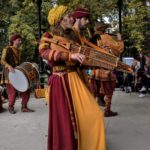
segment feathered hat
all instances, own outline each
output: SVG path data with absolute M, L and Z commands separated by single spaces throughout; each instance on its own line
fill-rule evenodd
M 67 10 L 67 6 L 59 5 L 61 6 L 57 6 L 51 9 L 48 14 L 48 20 L 49 24 L 53 26 L 56 25 L 59 20 L 64 16 L 68 9 Z

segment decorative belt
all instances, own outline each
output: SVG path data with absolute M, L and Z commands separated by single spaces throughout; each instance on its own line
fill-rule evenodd
M 75 66 L 54 66 L 53 68 L 53 72 L 72 72 L 77 70 L 77 67 Z

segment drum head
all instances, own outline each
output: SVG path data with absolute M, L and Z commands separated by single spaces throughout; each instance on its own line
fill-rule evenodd
M 21 91 L 19 92 L 24 92 L 29 88 L 29 84 L 28 80 L 24 74 L 19 70 L 15 69 L 15 72 L 9 72 L 9 78 L 10 82 L 16 90 Z

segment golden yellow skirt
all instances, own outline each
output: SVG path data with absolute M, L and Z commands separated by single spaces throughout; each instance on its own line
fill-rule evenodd
M 105 135 L 104 116 L 104 115 L 101 109 L 96 102 L 95 98 L 93 96 L 84 84 L 76 72 L 72 72 L 68 74 L 69 83 L 73 101 L 73 103 L 75 111 L 75 115 L 77 124 L 78 134 L 78 150 L 106 150 Z

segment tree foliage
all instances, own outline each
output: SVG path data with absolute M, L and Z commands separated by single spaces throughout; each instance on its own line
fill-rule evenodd
M 11 34 L 16 33 L 20 33 L 23 38 L 23 44 L 22 48 L 24 59 L 26 61 L 29 57 L 32 58 L 38 53 L 37 46 L 37 42 L 39 34 L 38 24 L 37 1 L 39 0 L 24 0 L 20 1 L 16 0 L 0 0 L 0 41 L 1 39 L 0 48 L 0 52 L 4 46 L 8 44 L 8 40 Z M 150 15 L 149 6 L 146 5 L 146 2 L 150 2 L 150 0 L 122 0 L 123 2 L 122 12 L 123 30 L 123 34 L 125 41 L 126 45 L 131 48 L 133 47 L 140 51 L 148 49 L 149 47 L 148 41 L 150 37 L 149 29 L 150 25 Z M 91 26 L 94 26 L 95 21 L 99 20 L 104 21 L 106 17 L 112 23 L 114 28 L 114 32 L 118 32 L 118 0 L 42 0 L 41 11 L 41 31 L 42 33 L 49 30 L 49 25 L 47 21 L 47 15 L 50 8 L 52 8 L 54 4 L 59 4 L 57 5 L 63 4 L 67 5 L 71 11 L 77 7 L 82 6 L 86 7 L 90 10 L 91 14 Z
M 124 4 L 126 10 L 124 11 L 126 12 L 124 18 L 124 34 L 126 35 L 126 39 L 125 39 L 128 44 L 131 50 L 133 47 L 135 48 L 139 51 L 141 51 L 148 50 L 150 45 L 146 44 L 148 39 L 150 38 L 150 33 L 148 29 L 148 28 L 150 25 L 150 7 L 147 5 L 149 1 L 137 0 L 133 0 L 131 1 L 127 0 Z

